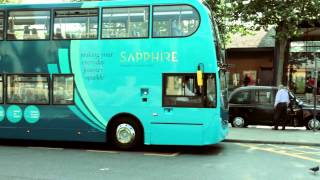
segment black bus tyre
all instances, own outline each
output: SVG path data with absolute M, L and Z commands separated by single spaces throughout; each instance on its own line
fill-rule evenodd
M 237 116 L 232 119 L 232 124 L 231 122 L 232 126 L 232 127 L 243 128 L 247 126 L 247 125 L 244 118 L 240 116 Z
M 111 139 L 111 144 L 120 149 L 131 149 L 136 148 L 141 145 L 142 145 L 142 139 L 143 135 L 142 128 L 137 122 L 137 120 L 131 117 L 120 117 L 112 123 L 110 130 L 111 131 L 109 135 L 110 141 Z

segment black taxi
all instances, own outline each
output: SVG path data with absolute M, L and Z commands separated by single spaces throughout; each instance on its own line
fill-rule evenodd
M 228 100 L 229 102 L 229 121 L 233 127 L 245 127 L 249 125 L 268 125 L 273 126 L 274 124 L 273 118 L 274 114 L 274 106 L 275 98 L 277 91 L 277 87 L 269 86 L 246 86 L 235 89 L 230 95 Z M 314 120 L 313 111 L 313 106 L 305 104 L 301 101 L 295 97 L 295 95 L 291 92 L 289 92 L 290 102 L 288 109 L 288 117 L 287 125 L 289 126 L 300 127 L 304 126 L 308 129 L 312 129 L 319 128 L 320 124 L 319 122 L 320 116 L 320 109 L 316 109 L 317 116 L 316 114 L 317 120 Z

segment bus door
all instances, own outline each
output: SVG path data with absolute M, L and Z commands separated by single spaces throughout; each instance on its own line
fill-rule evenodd
M 206 94 L 215 94 L 212 96 L 216 96 L 215 92 L 210 92 L 206 91 L 204 86 L 200 87 L 197 84 L 197 77 L 195 73 L 193 74 L 167 74 L 163 75 L 163 97 L 162 110 L 159 114 L 158 120 L 153 126 L 152 134 L 154 134 L 159 130 L 164 131 L 159 137 L 160 131 L 158 136 L 154 135 L 153 140 L 156 139 L 157 143 L 168 143 L 168 139 L 173 140 L 172 144 L 176 143 L 175 144 L 183 142 L 183 144 L 190 144 L 187 142 L 191 142 L 194 144 L 196 142 L 202 142 L 201 137 L 202 129 L 204 124 L 203 122 L 204 118 L 208 115 L 212 116 L 212 111 L 208 108 L 203 108 L 209 103 L 205 103 L 203 93 L 206 92 Z M 210 96 L 211 100 L 216 98 Z M 212 76 L 213 80 L 216 77 Z M 209 95 L 205 96 L 209 97 Z

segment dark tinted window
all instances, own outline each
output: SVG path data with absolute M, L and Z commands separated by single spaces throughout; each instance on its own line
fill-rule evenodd
M 250 91 L 246 90 L 247 91 L 240 91 L 233 95 L 232 100 L 231 98 L 231 103 L 238 104 L 248 104 L 250 101 Z
M 272 102 L 272 91 L 268 90 L 256 90 L 255 95 L 255 102 L 256 102 L 260 104 L 271 104 Z

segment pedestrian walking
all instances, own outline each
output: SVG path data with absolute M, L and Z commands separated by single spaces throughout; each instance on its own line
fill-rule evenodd
M 288 118 L 287 109 L 288 106 L 290 101 L 289 98 L 289 94 L 287 88 L 282 85 L 280 85 L 277 92 L 274 105 L 275 109 L 274 122 L 274 130 L 278 130 L 278 126 L 281 120 L 282 124 L 282 130 L 285 130 L 285 126 Z
M 249 85 L 251 80 L 249 76 L 247 75 L 249 74 L 245 74 L 245 76 L 243 82 L 244 86 L 248 86 Z

